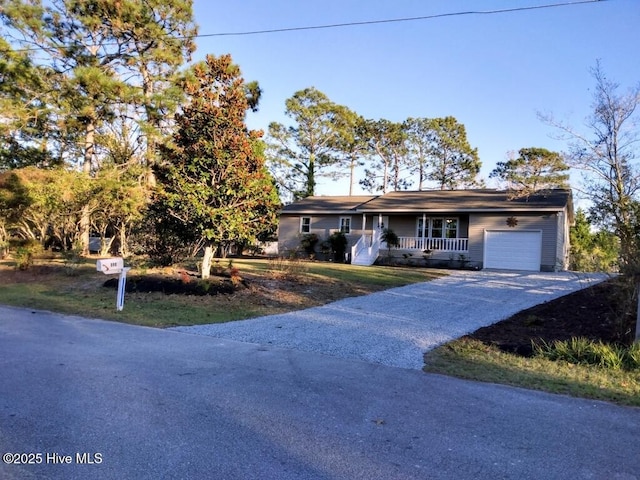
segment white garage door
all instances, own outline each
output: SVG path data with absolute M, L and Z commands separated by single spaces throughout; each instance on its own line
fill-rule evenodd
M 540 231 L 485 231 L 485 241 L 484 268 L 489 268 L 517 270 L 539 271 L 541 262 L 542 234 Z

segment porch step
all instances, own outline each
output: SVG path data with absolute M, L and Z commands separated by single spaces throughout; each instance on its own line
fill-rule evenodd
M 375 255 L 360 255 L 350 263 L 354 264 L 352 265 L 368 266 L 373 265 L 373 264 L 377 258 L 377 254 Z

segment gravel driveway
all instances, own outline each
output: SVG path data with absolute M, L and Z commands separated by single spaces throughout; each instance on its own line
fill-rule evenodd
M 423 365 L 423 353 L 453 339 L 504 319 L 522 310 L 583 288 L 608 278 L 605 274 L 517 272 L 508 271 L 454 271 L 451 275 L 427 282 L 392 289 L 360 297 L 348 298 L 322 306 L 284 314 L 226 323 L 173 328 L 182 332 L 321 353 L 332 356 L 410 369 L 421 369 Z

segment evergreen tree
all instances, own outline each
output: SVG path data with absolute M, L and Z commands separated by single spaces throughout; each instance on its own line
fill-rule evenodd
M 541 148 L 523 148 L 518 151 L 519 157 L 510 159 L 506 162 L 498 162 L 496 167 L 490 174 L 490 178 L 499 178 L 505 182 L 513 197 L 527 197 L 536 192 L 557 188 L 567 188 L 569 176 L 567 172 L 569 168 L 560 154 Z
M 209 278 L 212 258 L 217 247 L 223 253 L 230 244 L 251 242 L 260 234 L 275 224 L 279 202 L 276 189 L 265 165 L 260 140 L 261 132 L 247 130 L 245 115 L 249 106 L 246 87 L 239 68 L 233 64 L 230 55 L 218 57 L 208 56 L 206 61 L 195 66 L 191 77 L 184 87 L 190 101 L 176 119 L 178 128 L 172 144 L 162 150 L 163 164 L 157 171 L 160 185 L 155 211 L 172 218 L 186 237 L 193 237 L 204 249 L 201 273 L 203 278 Z
M 472 187 L 478 185 L 477 176 L 481 166 L 477 151 L 471 147 L 467 139 L 465 127 L 452 116 L 441 118 L 431 119 L 431 143 L 428 155 L 428 164 L 429 170 L 427 176 L 428 180 L 434 181 L 441 190 Z
M 286 115 L 294 121 L 294 125 L 288 126 L 275 122 L 269 124 L 269 154 L 270 166 L 283 192 L 295 200 L 314 195 L 318 176 L 332 174 L 338 161 L 336 147 L 340 134 L 338 126 L 342 107 L 335 104 L 323 93 L 311 87 L 297 92 L 286 101 Z

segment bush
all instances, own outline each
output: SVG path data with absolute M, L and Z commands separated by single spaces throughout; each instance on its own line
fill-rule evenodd
M 81 242 L 74 242 L 73 246 L 70 249 L 61 251 L 61 254 L 64 261 L 65 270 L 67 274 L 72 275 L 77 274 L 78 269 L 82 262 L 83 258 L 83 248 Z
M 309 257 L 313 257 L 315 254 L 315 247 L 319 240 L 318 235 L 311 233 L 310 234 L 306 234 L 301 237 L 300 243 L 305 252 Z
M 272 278 L 279 279 L 295 279 L 308 271 L 308 265 L 299 259 L 286 259 L 282 257 L 278 257 L 269 259 L 269 274 Z
M 328 238 L 334 256 L 334 260 L 338 262 L 344 262 L 345 256 L 346 248 L 348 244 L 348 240 L 346 236 L 343 232 L 335 232 Z
M 35 257 L 43 252 L 42 244 L 35 240 L 20 240 L 14 240 L 10 241 L 10 247 L 13 252 L 13 256 L 16 263 L 16 268 L 20 270 L 28 270 L 33 264 Z

